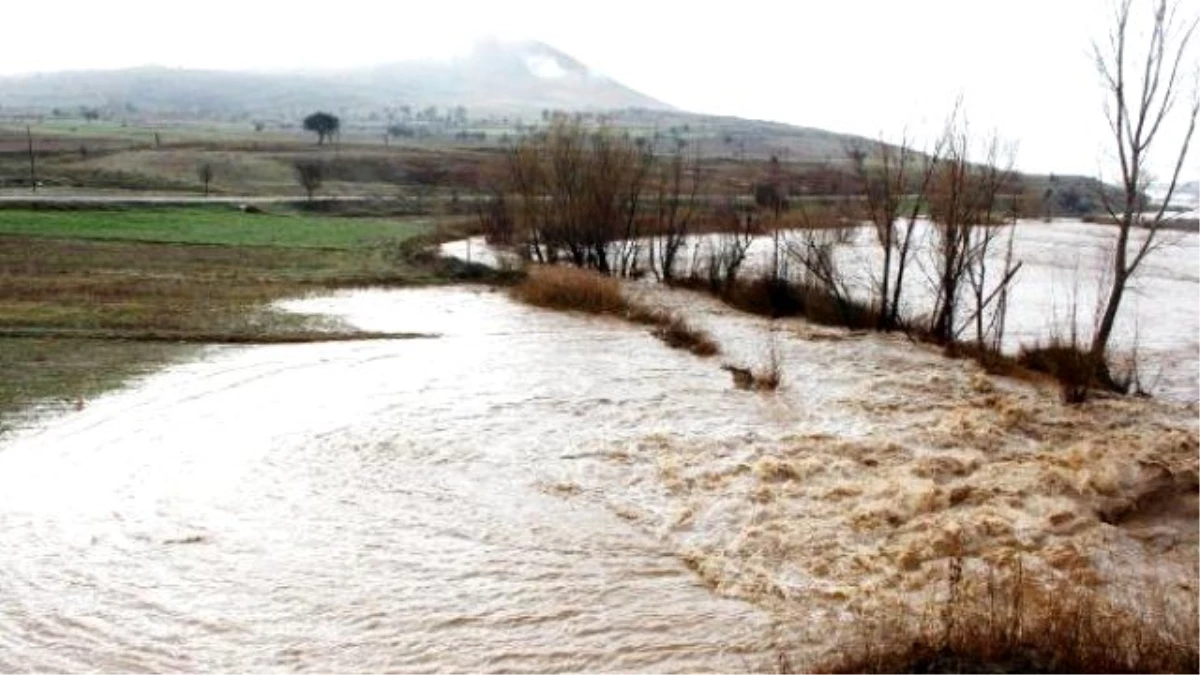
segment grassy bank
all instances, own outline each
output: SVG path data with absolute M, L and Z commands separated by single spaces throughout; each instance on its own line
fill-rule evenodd
M 4 363 L 4 378 L 0 380 L 0 419 L 36 401 L 75 404 L 168 360 L 184 356 L 199 343 L 270 343 L 372 337 L 320 319 L 272 311 L 265 306 L 272 301 L 327 289 L 373 285 L 402 285 L 438 282 L 444 272 L 405 253 L 414 242 L 437 238 L 437 226 L 431 219 L 357 219 L 291 214 L 245 214 L 232 207 L 76 210 L 0 210 L 0 363 Z

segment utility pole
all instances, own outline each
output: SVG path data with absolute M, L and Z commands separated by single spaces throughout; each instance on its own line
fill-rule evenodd
M 30 183 L 32 191 L 36 194 L 37 188 L 35 158 L 31 131 L 31 127 L 27 125 L 27 132 L 28 150 L 30 177 Z

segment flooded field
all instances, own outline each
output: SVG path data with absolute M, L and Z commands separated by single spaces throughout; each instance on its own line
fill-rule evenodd
M 1118 358 L 1138 357 L 1143 385 L 1156 396 L 1182 402 L 1200 401 L 1200 235 L 1193 232 L 1163 231 L 1160 245 L 1147 258 L 1128 287 L 1112 338 L 1112 350 Z M 1013 260 L 1022 263 L 1011 290 L 1004 343 L 1005 350 L 1013 354 L 1022 346 L 1068 336 L 1074 323 L 1082 341 L 1089 339 L 1096 319 L 1098 293 L 1109 270 L 1115 230 L 1112 226 L 1082 223 L 1076 220 L 1057 220 L 1051 223 L 1021 221 L 1014 231 Z M 874 231 L 863 227 L 837 248 L 836 259 L 852 293 L 866 300 L 877 281 L 872 275 L 883 266 Z M 903 314 L 916 318 L 931 312 L 935 299 L 929 283 L 932 265 L 927 223 L 920 222 L 914 240 L 913 263 L 907 277 Z M 696 236 L 685 242 L 676 265 L 676 274 L 686 276 L 693 268 L 704 272 L 708 253 L 716 242 L 715 236 Z M 444 253 L 494 266 L 501 257 L 480 239 L 445 244 Z M 771 237 L 758 237 L 750 244 L 742 276 L 768 271 L 774 254 Z M 798 264 L 788 259 L 787 248 L 800 235 L 788 231 L 782 237 L 781 267 L 786 275 L 800 275 Z M 1001 269 L 1007 233 L 992 247 L 991 270 Z M 1132 238 L 1135 244 L 1141 240 L 1136 230 Z
M 645 670 L 739 670 L 756 660 L 769 619 L 752 605 L 713 596 L 661 542 L 599 505 L 565 502 L 574 474 L 602 464 L 610 444 L 675 427 L 703 434 L 750 428 L 764 418 L 751 399 L 732 409 L 729 420 L 715 419 L 704 403 L 725 389 L 725 374 L 656 347 L 656 340 L 622 326 L 526 310 L 495 294 L 473 289 L 359 294 L 297 304 L 307 311 L 330 310 L 364 325 L 421 326 L 443 335 L 436 339 L 212 350 L 204 360 L 170 370 L 0 446 L 0 538 L 4 602 L 0 607 L 0 670 Z
M 0 444 L 0 671 L 770 671 L 783 650 L 802 663 L 833 648 L 852 606 L 936 595 L 951 556 L 987 561 L 1021 556 L 1031 570 L 1119 594 L 1166 587 L 1178 612 L 1197 595 L 1197 420 L 1193 403 L 1112 399 L 1064 409 L 1052 387 L 995 378 L 900 337 L 856 333 L 741 315 L 702 295 L 630 283 L 646 303 L 675 308 L 715 336 L 724 354 L 707 360 L 667 348 L 642 328 L 616 320 L 532 310 L 482 287 L 350 292 L 287 303 L 288 310 L 328 314 L 363 329 L 434 334 L 422 339 L 208 349 L 200 360 L 175 366 L 77 410 L 15 432 Z M 774 348 L 783 362 L 783 386 L 773 394 L 737 390 L 720 365 L 755 366 Z M 1194 290 L 1196 271 L 1170 268 L 1155 276 Z

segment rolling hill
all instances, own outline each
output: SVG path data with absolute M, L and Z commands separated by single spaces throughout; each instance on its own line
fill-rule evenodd
M 336 71 L 278 73 L 194 70 L 149 66 L 118 70 L 58 72 L 0 78 L 0 104 L 7 110 L 75 110 L 82 106 L 116 112 L 135 111 L 176 117 L 291 116 L 302 110 L 329 109 L 350 116 L 366 111 L 404 105 L 416 108 L 465 106 L 475 113 L 536 116 L 546 108 L 579 111 L 633 108 L 670 111 L 671 106 L 594 72 L 575 59 L 543 43 L 482 41 L 466 56 L 450 60 L 398 62 L 379 66 Z

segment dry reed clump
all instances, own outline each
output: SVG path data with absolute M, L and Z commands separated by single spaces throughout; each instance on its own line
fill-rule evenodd
M 652 326 L 654 335 L 670 347 L 685 350 L 702 357 L 719 354 L 719 346 L 708 333 L 689 324 L 681 317 L 666 311 L 647 307 L 629 299 L 622 293 L 620 284 L 616 279 L 590 270 L 564 266 L 535 266 L 530 268 L 524 280 L 512 288 L 512 294 L 517 299 L 528 304 L 551 309 L 617 316 L 634 323 Z
M 679 349 L 685 349 L 699 356 L 712 356 L 719 353 L 719 346 L 707 333 L 691 326 L 681 317 L 673 315 L 665 315 L 654 331 L 654 335 L 671 347 Z
M 1109 673 L 1167 672 L 1199 672 L 1200 659 L 1198 655 L 1196 597 L 1189 597 L 1185 607 L 1171 606 L 1165 590 L 1152 591 L 1135 603 L 1120 606 L 1095 590 L 1064 580 L 1035 579 L 1026 574 L 1019 559 L 1006 565 L 976 568 L 965 574 L 961 558 L 950 559 L 945 599 L 916 615 L 898 603 L 868 612 L 859 609 L 853 626 L 854 636 L 835 656 L 809 670 L 817 672 L 850 673 L 920 672 L 935 673 L 1001 672 L 1008 673 L 1104 672 Z
M 570 310 L 598 314 L 623 314 L 630 305 L 621 292 L 619 283 L 616 279 L 583 269 L 563 266 L 537 266 L 529 269 L 526 278 L 511 290 L 515 298 L 528 304 L 556 310 Z

